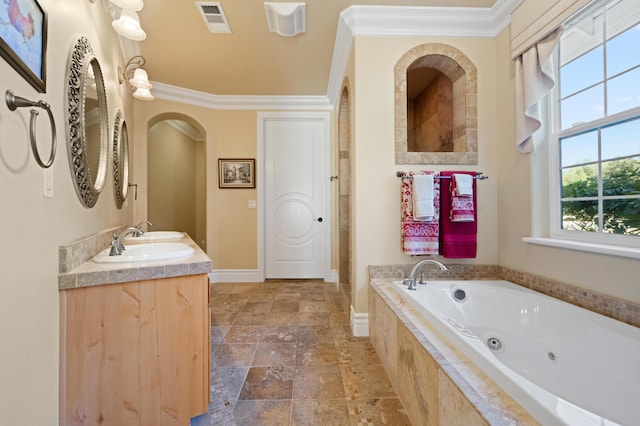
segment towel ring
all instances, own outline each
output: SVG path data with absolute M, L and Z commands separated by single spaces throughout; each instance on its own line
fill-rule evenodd
M 57 144 L 56 137 L 56 132 L 55 121 L 50 106 L 47 102 L 41 100 L 36 102 L 15 95 L 11 90 L 7 90 L 5 98 L 8 107 L 12 112 L 21 107 L 38 107 L 46 110 L 48 114 L 51 126 L 52 137 L 51 142 L 51 150 L 49 159 L 45 164 L 42 160 L 38 150 L 36 138 L 36 121 L 39 113 L 36 109 L 31 109 L 30 114 L 30 141 L 34 157 L 37 163 L 43 168 L 49 168 L 53 163 L 55 157 Z

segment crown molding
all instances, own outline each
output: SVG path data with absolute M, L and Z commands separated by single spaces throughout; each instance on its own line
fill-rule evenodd
M 353 22 L 351 28 L 353 36 L 434 36 L 457 37 L 494 37 L 493 18 L 490 8 L 424 7 L 363 6 L 351 6 L 353 17 Z
M 161 99 L 214 109 L 233 110 L 330 110 L 333 107 L 326 96 L 238 96 L 216 95 L 179 87 L 157 82 L 152 82 L 154 95 L 157 99 Z
M 330 72 L 327 92 L 327 96 L 331 105 L 336 105 L 342 89 L 342 84 L 353 45 L 353 34 L 351 28 L 353 24 L 353 14 L 349 7 L 340 14 L 339 22 L 335 40 Z
M 511 13 L 523 0 L 499 0 L 490 8 L 466 7 L 421 7 L 371 6 L 353 5 L 346 9 L 340 16 L 351 29 L 352 36 L 433 36 L 460 37 L 495 37 L 509 24 Z
M 492 8 L 448 7 L 402 7 L 380 6 L 350 6 L 340 14 L 327 93 L 332 105 L 336 105 L 353 44 L 353 38 L 357 36 L 399 36 L 446 37 L 496 37 L 510 22 L 511 13 L 524 0 L 497 0 Z

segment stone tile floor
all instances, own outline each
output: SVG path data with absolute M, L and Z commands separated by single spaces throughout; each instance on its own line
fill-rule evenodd
M 264 283 L 224 283 L 211 285 L 212 326 L 211 331 L 211 400 L 209 410 L 209 425 L 388 425 L 399 426 L 411 424 L 369 339 L 351 336 L 348 313 L 344 310 L 335 284 L 313 281 L 268 281 Z

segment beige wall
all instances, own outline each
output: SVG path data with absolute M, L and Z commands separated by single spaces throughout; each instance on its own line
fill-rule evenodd
M 257 189 L 219 189 L 218 184 L 218 158 L 257 158 L 257 111 L 232 110 L 224 111 L 158 99 L 151 103 L 137 103 L 135 110 L 134 134 L 137 142 L 134 158 L 133 179 L 141 189 L 135 212 L 135 220 L 144 220 L 147 216 L 148 195 L 146 191 L 148 171 L 147 162 L 148 136 L 148 127 L 161 119 L 176 117 L 186 121 L 198 128 L 205 138 L 204 151 L 206 158 L 205 182 L 206 186 L 206 250 L 213 262 L 214 269 L 240 269 L 255 270 L 257 266 L 257 209 L 248 209 L 248 201 L 257 199 Z M 202 226 L 205 221 L 201 217 L 198 222 Z
M 354 104 L 354 166 L 353 170 L 354 194 L 353 228 L 354 248 L 354 308 L 356 312 L 367 312 L 367 267 L 371 264 L 383 264 L 412 263 L 416 260 L 402 253 L 400 247 L 400 182 L 394 173 L 398 170 L 475 170 L 484 172 L 490 179 L 478 183 L 478 259 L 455 261 L 462 263 L 496 264 L 498 260 L 497 235 L 497 204 L 496 121 L 496 42 L 492 39 L 481 39 L 389 38 L 361 37 L 355 39 L 354 52 L 356 76 L 352 93 Z M 478 144 L 479 162 L 478 166 L 408 166 L 395 164 L 394 155 L 394 66 L 397 60 L 410 49 L 426 42 L 438 42 L 452 45 L 464 53 L 478 68 Z
M 93 209 L 86 209 L 80 204 L 72 183 L 65 138 L 65 74 L 68 54 L 77 34 L 88 38 L 101 64 L 107 90 L 109 117 L 109 132 L 111 136 L 116 108 L 124 108 L 125 117 L 131 123 L 132 98 L 129 89 L 117 84 L 116 69 L 120 61 L 118 40 L 111 26 L 111 18 L 100 5 L 78 0 L 38 0 L 48 13 L 49 22 L 47 60 L 47 93 L 38 93 L 5 62 L 0 58 L 0 93 L 10 89 L 20 96 L 32 99 L 41 99 L 51 104 L 57 128 L 58 150 L 52 169 L 54 180 L 54 198 L 43 198 L 43 172 L 31 156 L 28 139 L 29 109 L 25 108 L 11 113 L 2 101 L 0 108 L 0 192 L 2 196 L 2 243 L 0 247 L 0 335 L 2 342 L 0 357 L 0 425 L 57 425 L 58 411 L 59 315 L 58 300 L 58 246 L 120 224 L 131 222 L 131 198 L 121 211 L 115 207 L 113 188 L 113 173 L 110 165 L 104 190 Z M 42 156 L 45 161 L 49 154 L 49 129 L 45 113 L 38 117 L 38 137 Z

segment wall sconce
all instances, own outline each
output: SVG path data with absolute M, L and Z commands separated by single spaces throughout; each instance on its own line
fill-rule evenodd
M 146 39 L 146 34 L 141 27 L 137 12 L 143 8 L 143 0 L 100 0 L 105 10 L 111 15 L 115 17 L 116 13 L 114 6 L 120 9 L 120 13 L 119 18 L 112 21 L 112 25 L 115 31 L 122 36 L 135 41 L 141 41 Z M 90 3 L 94 3 L 98 0 L 89 0 Z
M 121 85 L 124 81 L 130 89 L 134 90 L 133 96 L 138 99 L 146 101 L 151 101 L 155 99 L 149 90 L 153 88 L 148 79 L 147 72 L 142 67 L 145 63 L 144 57 L 140 56 L 134 56 L 126 63 L 124 70 L 118 66 L 118 76 L 119 82 Z
M 269 31 L 284 36 L 291 36 L 306 32 L 305 15 L 305 3 L 282 3 L 264 2 Z
M 120 17 L 112 22 L 112 26 L 117 33 L 125 37 L 135 41 L 141 41 L 146 39 L 146 34 L 140 25 L 139 18 L 135 11 L 126 9 L 122 9 L 120 13 Z

